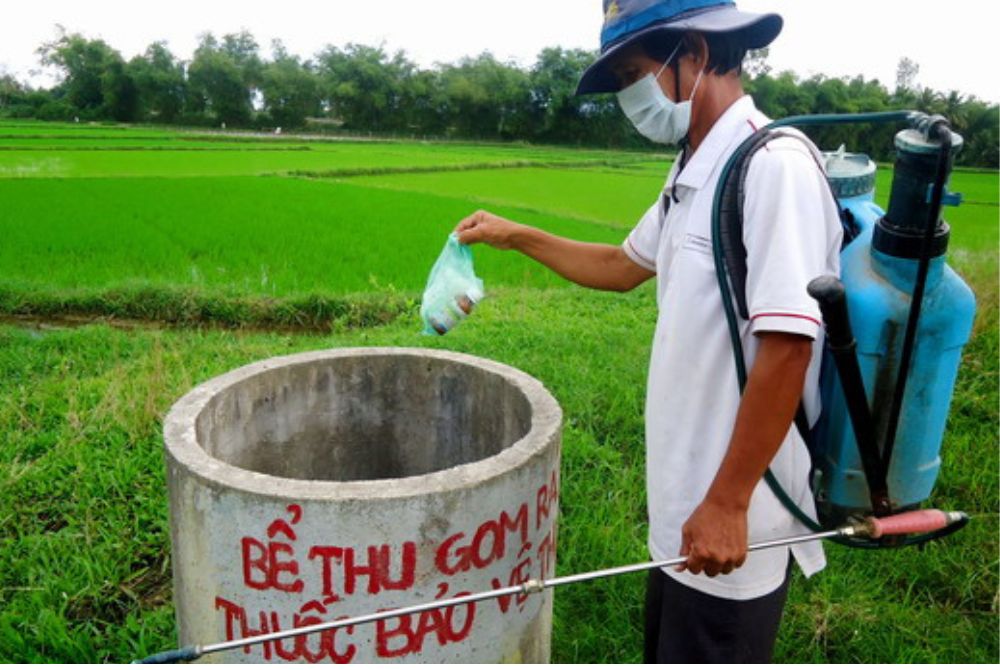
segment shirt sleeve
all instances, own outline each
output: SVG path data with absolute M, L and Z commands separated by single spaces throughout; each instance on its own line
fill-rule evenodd
M 792 139 L 774 141 L 754 156 L 747 172 L 743 238 L 747 253 L 747 301 L 753 334 L 776 331 L 803 335 L 816 340 L 821 327 L 821 316 L 817 303 L 807 294 L 807 286 L 814 278 L 827 274 L 839 275 L 839 252 L 842 233 L 838 210 L 819 167 L 802 142 Z
M 622 244 L 623 249 L 628 257 L 638 265 L 652 272 L 657 272 L 656 261 L 663 221 L 661 200 L 658 200 L 643 216 Z

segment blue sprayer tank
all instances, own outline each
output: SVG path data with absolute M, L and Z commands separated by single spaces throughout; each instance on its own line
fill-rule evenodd
M 859 363 L 880 449 L 884 449 L 891 404 L 918 267 L 920 243 L 929 219 L 929 196 L 940 148 L 916 130 L 904 130 L 896 136 L 897 159 L 888 213 L 875 204 L 875 165 L 865 155 L 828 154 L 827 170 L 839 202 L 860 227 L 860 235 L 844 249 L 841 258 L 841 279 L 846 288 L 848 309 L 856 340 Z M 945 262 L 949 231 L 946 222 L 939 220 L 933 243 L 925 293 L 887 479 L 890 502 L 895 510 L 916 506 L 930 496 L 940 467 L 940 450 L 962 351 L 970 336 L 976 304 L 972 291 Z M 869 493 L 845 400 L 834 366 L 828 354 L 822 376 L 823 415 L 813 437 L 817 500 L 826 516 L 841 517 L 871 510 Z M 962 138 L 953 134 L 954 152 L 961 146 Z

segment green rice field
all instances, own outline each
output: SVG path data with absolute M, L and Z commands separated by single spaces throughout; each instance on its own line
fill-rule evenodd
M 202 381 L 244 364 L 286 353 L 349 346 L 416 346 L 467 352 L 515 366 L 540 379 L 559 401 L 565 413 L 558 573 L 565 574 L 646 560 L 643 424 L 644 387 L 656 309 L 652 284 L 625 295 L 588 292 L 511 253 L 476 247 L 475 264 L 489 295 L 471 319 L 444 338 L 420 336 L 419 298 L 429 271 L 447 236 L 461 218 L 481 208 L 576 239 L 617 244 L 657 195 L 673 157 L 667 155 L 512 145 L 366 141 L 226 134 L 122 126 L 0 122 L 0 662 L 123 662 L 177 646 L 171 589 L 169 528 L 161 431 L 163 417 L 174 401 Z M 973 515 L 965 531 L 921 550 L 870 552 L 828 546 L 829 569 L 809 581 L 795 575 L 774 660 L 810 663 L 996 663 L 1000 658 L 998 635 L 998 471 L 998 224 L 998 173 L 956 171 L 950 184 L 966 201 L 945 215 L 953 229 L 949 261 L 978 294 L 978 319 L 965 355 L 942 453 L 943 465 L 933 504 Z M 555 596 L 553 661 L 564 663 L 641 662 L 644 578 L 631 576 L 560 589 Z M 879 173 L 878 199 L 885 206 L 892 170 Z

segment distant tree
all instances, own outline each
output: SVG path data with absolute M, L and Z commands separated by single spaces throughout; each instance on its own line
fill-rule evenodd
M 63 99 L 50 99 L 37 106 L 35 114 L 35 118 L 46 121 L 68 121 L 74 119 L 79 112 L 78 110 Z
M 85 116 L 98 117 L 106 116 L 109 110 L 105 108 L 105 97 L 108 93 L 113 99 L 114 113 L 123 112 L 121 104 L 128 95 L 123 95 L 128 87 L 124 80 L 126 73 L 114 74 L 105 78 L 105 73 L 112 63 L 122 63 L 122 57 L 102 40 L 90 40 L 79 34 L 68 34 L 60 25 L 58 38 L 41 46 L 38 51 L 43 64 L 58 67 L 64 77 L 59 85 L 67 103 Z
M 788 116 L 811 113 L 814 109 L 817 89 L 821 79 L 815 78 L 807 82 L 800 82 L 794 73 L 785 70 L 776 77 L 762 75 L 747 83 L 747 91 L 753 95 L 757 105 L 764 113 L 773 118 L 780 118 Z
M 443 87 L 441 73 L 436 70 L 419 70 L 405 78 L 405 85 L 400 103 L 406 130 L 414 134 L 441 136 L 445 134 L 450 124 L 451 105 Z
M 875 160 L 890 160 L 893 154 L 893 138 L 898 128 L 892 125 L 882 124 L 872 124 L 851 127 L 843 126 L 843 142 L 854 151 L 867 151 Z M 858 76 L 848 82 L 847 94 L 852 101 L 852 107 L 858 112 L 878 112 L 894 109 L 888 92 L 878 80 L 865 80 L 863 76 Z M 830 149 L 837 148 L 831 143 L 824 147 Z
M 405 127 L 407 115 L 401 107 L 407 83 L 417 67 L 400 51 L 390 57 L 383 48 L 348 43 L 343 50 L 328 45 L 317 57 L 317 66 L 322 88 L 322 97 L 326 100 L 332 115 L 342 121 L 346 128 L 375 131 L 394 131 Z
M 236 65 L 241 69 L 248 85 L 258 82 L 263 63 L 259 54 L 259 46 L 252 34 L 246 31 L 241 32 L 224 35 L 218 48 L 221 52 L 231 57 Z
M 919 64 L 907 57 L 902 57 L 898 63 L 896 75 L 896 89 L 897 93 L 914 91 L 916 88 L 916 78 L 920 70 Z
M 264 63 L 259 54 L 259 46 L 254 37 L 245 30 L 238 33 L 225 34 L 219 46 L 220 51 L 231 58 L 240 72 L 244 85 L 250 92 L 251 98 L 259 90 L 263 75 Z
M 252 117 L 251 92 L 244 75 L 244 70 L 231 53 L 221 48 L 217 40 L 210 33 L 202 36 L 201 41 L 188 68 L 188 112 L 205 116 L 209 121 L 231 125 L 247 125 Z
M 927 87 L 922 87 L 916 94 L 913 99 L 916 108 L 929 114 L 936 114 L 944 112 L 944 95 Z
M 101 78 L 104 115 L 120 122 L 133 122 L 139 119 L 140 109 L 139 91 L 125 63 L 116 51 L 115 56 L 106 62 Z
M 966 125 L 966 119 L 965 117 L 968 106 L 964 97 L 958 91 L 952 90 L 948 94 L 941 97 L 942 114 L 949 120 L 954 127 L 961 127 Z
M 593 109 L 591 99 L 576 96 L 575 91 L 581 75 L 594 58 L 594 53 L 584 50 L 565 50 L 561 48 L 547 48 L 540 53 L 530 73 L 530 116 L 533 125 L 532 132 L 539 139 L 546 142 L 564 142 L 579 143 L 584 141 L 593 130 L 587 111 Z
M 464 58 L 455 66 L 445 66 L 442 71 L 442 80 L 452 111 L 452 126 L 459 135 L 479 138 L 506 139 L 522 137 L 529 128 L 528 120 L 530 115 L 529 78 L 525 72 L 511 63 L 502 63 L 487 51 L 474 58 Z
M 25 88 L 11 75 L 3 73 L 0 77 L 0 115 L 2 115 L 13 106 L 22 104 L 25 96 Z
M 0 78 L 0 118 L 38 118 L 38 113 L 41 108 L 53 102 L 53 96 L 49 91 L 42 89 L 35 89 L 30 86 L 19 81 L 13 75 L 3 74 Z M 62 105 L 72 113 L 72 109 L 64 101 Z
M 186 83 L 183 64 L 177 61 L 164 42 L 156 42 L 148 46 L 144 54 L 134 57 L 129 63 L 129 69 L 138 91 L 142 118 L 170 124 L 179 119 L 184 106 Z
M 12 75 L 5 73 L 0 73 L 0 118 L 31 118 L 36 117 L 39 109 L 52 101 L 52 96 L 48 91 L 35 89 L 19 81 Z
M 260 85 L 264 100 L 264 109 L 274 125 L 283 127 L 294 128 L 304 126 L 307 116 L 319 114 L 320 103 L 318 81 L 308 62 L 304 64 L 296 57 L 290 55 L 280 41 L 276 41 L 272 48 L 273 53 L 272 60 L 262 66 Z
M 964 137 L 965 143 L 956 160 L 961 164 L 997 168 L 1000 163 L 1000 108 L 995 104 L 990 105 L 974 98 L 963 102 L 959 118 L 954 127 Z
M 765 47 L 761 49 L 750 50 L 743 62 L 743 73 L 745 78 L 754 79 L 760 76 L 767 75 L 771 72 L 772 68 L 767 62 L 769 55 L 769 47 Z

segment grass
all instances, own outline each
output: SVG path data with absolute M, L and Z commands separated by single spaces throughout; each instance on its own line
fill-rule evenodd
M 129 174 L 128 166 L 162 160 L 157 152 L 99 152 L 118 177 L 0 179 L 0 313 L 45 317 L 79 314 L 162 322 L 124 329 L 97 324 L 75 329 L 0 324 L 0 660 L 7 662 L 123 662 L 175 646 L 161 421 L 170 404 L 199 382 L 249 362 L 292 352 L 347 346 L 421 346 L 467 352 L 513 365 L 540 379 L 559 400 L 565 414 L 558 572 L 562 574 L 645 560 L 643 409 L 646 369 L 656 310 L 652 285 L 622 296 L 579 290 L 509 253 L 477 248 L 476 265 L 490 293 L 474 317 L 443 339 L 422 337 L 414 303 L 446 233 L 460 217 L 480 205 L 569 236 L 615 243 L 662 183 L 662 163 L 622 160 L 619 167 L 517 169 L 309 180 L 244 176 L 190 177 L 181 158 L 163 178 Z M 973 513 L 973 522 L 961 533 L 927 548 L 873 553 L 828 547 L 829 569 L 807 581 L 796 575 L 778 643 L 777 660 L 791 662 L 996 662 L 998 658 L 998 393 L 997 175 L 956 173 L 952 186 L 986 202 L 954 209 L 951 261 L 976 290 L 979 308 L 973 339 L 966 348 L 942 455 L 944 464 L 933 502 Z M 641 658 L 643 578 L 632 576 L 561 589 L 555 594 L 554 662 L 638 662 Z M 448 157 L 571 163 L 603 157 L 550 149 L 393 145 L 399 163 L 455 165 Z M 379 163 L 361 143 L 342 148 L 341 164 Z M 30 127 L 35 135 L 78 134 L 71 125 Z M 235 152 L 218 151 L 204 157 L 236 169 Z M 152 135 L 147 129 L 97 128 L 93 132 Z M 276 167 L 286 161 L 282 152 L 269 152 Z
M 215 327 L 328 332 L 346 328 L 362 328 L 386 324 L 405 313 L 416 312 L 418 301 L 394 291 L 340 296 L 317 294 L 288 297 L 260 297 L 220 294 L 190 287 L 163 287 L 152 285 L 135 284 L 100 290 L 69 290 L 49 291 L 6 289 L 0 285 L 0 314 L 7 314 L 9 319 L 28 324 L 41 321 L 71 325 L 106 319 L 122 327 L 138 327 L 154 324 L 165 326 Z
M 645 357 L 656 311 L 650 290 L 626 296 L 598 296 L 574 289 L 504 289 L 483 304 L 477 316 L 445 339 L 421 338 L 413 314 L 381 328 L 318 336 L 202 331 L 113 330 L 103 326 L 49 332 L 0 327 L 2 398 L 0 405 L 0 459 L 5 465 L 0 485 L 1 535 L 0 657 L 14 661 L 123 661 L 173 645 L 160 419 L 173 400 L 200 381 L 243 364 L 273 355 L 327 347 L 383 345 L 445 347 L 510 363 L 541 379 L 563 405 L 566 416 L 559 571 L 563 573 L 644 560 L 642 396 Z M 991 432 L 996 423 L 996 361 L 984 355 L 985 371 L 967 364 L 960 381 L 937 502 L 977 513 L 973 524 L 962 533 L 921 553 L 909 550 L 876 554 L 829 549 L 831 568 L 809 582 L 797 578 L 779 643 L 778 659 L 823 662 L 986 661 L 996 660 L 996 483 L 997 457 Z M 555 661 L 639 661 L 642 579 L 626 578 L 562 589 L 556 594 Z M 989 349 L 990 329 L 982 327 L 968 354 L 976 359 Z
M 142 285 L 162 291 L 175 290 L 181 303 L 190 289 L 230 295 L 281 297 L 362 293 L 389 287 L 418 293 L 447 232 L 475 207 L 488 207 L 504 215 L 569 237 L 616 244 L 625 236 L 626 223 L 644 210 L 660 181 L 598 171 L 531 168 L 527 169 L 411 174 L 332 181 L 243 177 L 216 178 L 0 179 L 0 235 L 0 290 L 7 304 L 30 305 L 32 297 L 70 290 L 86 296 L 74 302 L 100 304 L 102 292 Z M 996 205 L 967 205 L 950 211 L 954 254 L 988 251 L 995 237 Z M 545 287 L 559 284 L 550 274 L 524 259 L 477 251 L 481 270 L 493 285 Z M 383 263 L 385 253 L 391 252 L 395 262 Z
M 319 171 L 424 165 L 482 163 L 484 156 L 457 152 L 448 156 L 422 156 L 413 151 L 394 151 L 383 145 L 375 145 L 360 152 L 356 146 L 333 148 L 321 151 L 281 150 L 204 151 L 166 150 L 143 152 L 124 150 L 38 152 L 13 149 L 0 152 L 0 177 L 193 177 L 256 175 L 294 171 Z M 505 156 L 494 156 L 494 161 L 502 162 Z
M 472 212 L 470 203 L 462 199 L 387 191 L 346 183 L 290 179 L 231 178 L 187 179 L 39 180 L 0 180 L 0 198 L 8 204 L 0 213 L 0 229 L 6 242 L 0 248 L 0 287 L 30 285 L 48 289 L 103 289 L 140 281 L 157 286 L 190 287 L 247 295 L 286 296 L 314 292 L 338 294 L 368 291 L 388 285 L 418 293 L 448 234 L 460 219 Z M 525 260 L 481 253 L 481 268 L 496 284 L 551 287 L 556 282 L 549 274 Z M 565 235 L 617 243 L 622 232 L 609 227 L 533 212 L 502 208 L 503 213 Z
M 433 173 L 413 175 L 396 175 L 355 178 L 352 183 L 389 189 L 459 198 L 489 207 L 503 207 L 539 210 L 567 217 L 630 229 L 651 204 L 651 195 L 662 188 L 669 163 L 665 162 L 658 173 L 639 177 L 617 171 L 594 169 L 561 169 L 527 168 L 499 171 L 493 170 L 471 170 L 453 174 Z
M 103 131 L 100 127 L 71 134 L 72 128 L 42 131 L 34 127 L 13 132 L 11 127 L 0 126 L 0 179 L 23 178 L 243 176 L 297 172 L 334 174 L 449 166 L 570 163 L 628 164 L 649 159 L 649 154 L 541 147 L 522 147 L 507 145 L 474 145 L 458 143 L 339 141 L 304 141 L 290 137 L 186 134 L 141 130 Z

